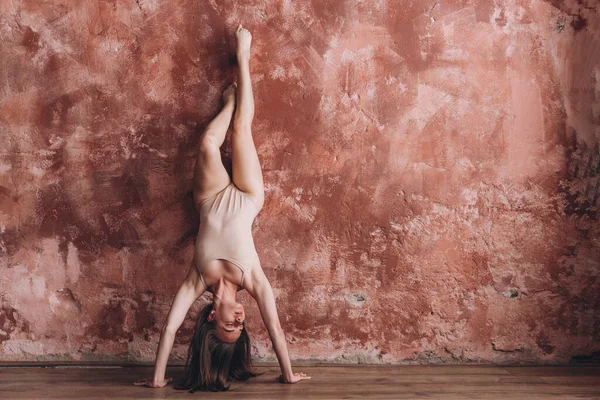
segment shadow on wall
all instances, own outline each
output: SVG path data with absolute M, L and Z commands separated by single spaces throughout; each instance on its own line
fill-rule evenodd
M 561 12 L 555 17 L 554 32 L 557 36 L 566 33 L 555 56 L 555 64 L 558 74 L 563 77 L 561 86 L 566 114 L 565 128 L 566 134 L 565 146 L 567 163 L 564 178 L 560 181 L 559 190 L 564 200 L 562 207 L 569 225 L 574 229 L 573 237 L 565 242 L 564 254 L 560 256 L 557 271 L 552 277 L 571 285 L 578 281 L 578 290 L 568 296 L 562 306 L 564 314 L 579 315 L 569 327 L 569 333 L 577 336 L 593 338 L 588 345 L 579 347 L 578 353 L 571 357 L 571 362 L 600 362 L 600 321 L 598 317 L 600 310 L 599 286 L 600 282 L 600 248 L 593 238 L 599 237 L 598 210 L 600 203 L 600 50 L 600 37 L 598 33 L 598 15 L 600 8 L 595 1 L 572 1 L 550 0 L 551 4 Z M 560 225 L 561 231 L 567 227 Z M 568 32 L 569 25 L 573 32 Z

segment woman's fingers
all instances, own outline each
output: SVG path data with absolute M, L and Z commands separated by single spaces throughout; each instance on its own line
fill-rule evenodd
M 282 374 L 279 377 L 279 381 L 282 383 L 294 383 L 298 382 L 302 380 L 311 379 L 311 377 L 302 372 L 294 372 L 291 381 L 285 381 Z

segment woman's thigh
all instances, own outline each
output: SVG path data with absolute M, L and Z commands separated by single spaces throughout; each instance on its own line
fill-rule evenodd
M 195 166 L 193 184 L 194 200 L 196 204 L 201 200 L 217 193 L 226 187 L 231 181 L 231 180 L 222 162 L 220 151 L 219 147 L 205 140 L 201 140 Z
M 250 128 L 245 128 L 244 131 L 237 131 L 235 127 L 232 138 L 232 173 L 233 181 L 238 188 L 261 202 L 264 196 L 264 187 L 262 170 L 256 149 L 253 140 Z

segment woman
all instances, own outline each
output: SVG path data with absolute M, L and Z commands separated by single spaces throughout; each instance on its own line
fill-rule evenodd
M 239 70 L 239 89 L 235 83 L 223 91 L 224 108 L 209 124 L 200 139 L 194 177 L 194 200 L 200 216 L 200 226 L 195 245 L 194 262 L 176 295 L 162 330 L 155 364 L 154 377 L 140 380 L 134 384 L 162 388 L 172 380 L 165 378 L 166 366 L 176 333 L 193 302 L 206 290 L 212 292 L 214 302 L 206 306 L 200 315 L 188 354 L 185 379 L 179 387 L 190 390 L 227 390 L 226 379 L 247 379 L 255 375 L 250 368 L 250 343 L 244 326 L 245 315 L 243 306 L 235 300 L 236 292 L 245 289 L 255 299 L 271 339 L 281 369 L 280 382 L 292 383 L 311 378 L 302 373 L 293 373 L 271 286 L 263 271 L 253 243 L 251 227 L 264 202 L 264 195 L 262 171 L 253 141 L 251 128 L 254 112 L 254 104 L 249 67 L 251 35 L 240 23 L 235 33 L 237 44 L 236 52 Z M 236 104 L 232 142 L 232 182 L 222 163 L 219 149 L 223 142 Z

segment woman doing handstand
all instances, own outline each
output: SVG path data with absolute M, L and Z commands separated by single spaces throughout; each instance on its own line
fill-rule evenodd
M 252 223 L 264 204 L 263 176 L 250 129 L 254 114 L 254 104 L 249 65 L 252 34 L 240 24 L 235 31 L 240 85 L 230 85 L 223 93 L 224 107 L 208 125 L 200 139 L 194 174 L 194 201 L 200 217 L 199 231 L 195 243 L 194 259 L 191 268 L 176 295 L 161 332 L 153 377 L 136 381 L 136 385 L 163 387 L 172 379 L 165 379 L 166 364 L 174 342 L 175 335 L 193 302 L 207 290 L 213 294 L 213 303 L 209 304 L 201 311 L 189 349 L 185 377 L 177 388 L 191 390 L 226 390 L 225 382 L 229 379 L 246 380 L 256 374 L 251 370 L 249 338 L 245 328 L 245 314 L 243 306 L 235 300 L 237 291 L 244 289 L 256 300 L 261 316 L 270 336 L 281 370 L 280 382 L 292 383 L 311 378 L 302 373 L 293 373 L 271 286 L 262 269 L 252 238 Z M 235 108 L 232 139 L 232 181 L 223 165 L 219 149 L 224 141 Z

